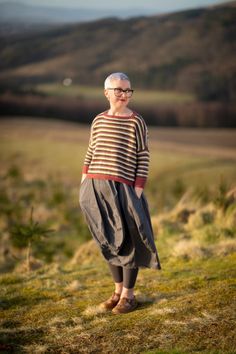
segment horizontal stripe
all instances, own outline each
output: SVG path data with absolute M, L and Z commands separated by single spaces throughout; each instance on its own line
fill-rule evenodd
M 132 156 L 136 157 L 136 153 L 135 149 L 125 148 L 123 147 L 125 146 L 120 146 L 117 144 L 110 143 L 112 144 L 110 144 L 106 143 L 97 144 L 99 145 L 97 146 L 101 148 L 104 147 L 107 149 L 109 149 L 111 147 L 116 149 L 116 154 L 120 153 L 119 152 L 119 150 L 121 150 L 125 152 L 127 152 L 127 151 L 132 153 Z
M 117 132 L 112 130 L 107 130 L 103 129 L 105 130 L 100 130 L 96 131 L 93 135 L 93 139 L 95 140 L 100 137 L 101 133 L 102 135 L 103 140 L 105 137 L 110 138 L 116 138 L 116 140 L 121 140 L 125 142 L 127 142 L 136 146 L 136 141 L 135 137 L 134 137 L 129 134 L 124 134 L 118 131 Z
M 132 168 L 132 169 L 136 167 L 136 164 L 133 162 L 128 161 L 120 156 L 117 159 L 117 156 L 107 154 L 106 159 L 108 161 L 110 161 L 121 165 L 121 166 L 125 165 Z M 92 162 L 93 164 L 96 161 L 103 161 L 104 156 L 103 154 L 99 154 L 95 153 Z
M 93 155 L 95 156 L 97 155 L 101 156 L 100 155 L 104 156 L 105 153 L 106 155 L 107 156 L 112 156 L 116 158 L 117 158 L 117 150 L 113 148 L 110 148 L 109 151 L 107 149 L 103 149 L 99 147 L 97 147 L 96 150 Z M 136 167 L 136 157 L 134 155 L 125 153 L 123 151 L 119 151 L 119 158 L 120 158 L 135 165 Z
M 115 123 L 111 122 L 113 123 L 109 123 L 109 128 L 112 129 L 117 130 L 117 129 L 121 130 L 125 132 L 129 132 L 129 133 L 134 135 L 135 137 L 135 131 L 133 125 L 129 124 L 130 125 L 125 125 L 123 122 L 122 127 L 120 123 L 116 122 Z M 97 130 L 107 128 L 107 126 L 106 122 L 98 122 L 95 127 L 94 130 L 97 131 Z
M 97 135 L 99 136 L 94 135 L 94 138 L 95 144 L 101 141 L 121 143 L 125 146 L 127 145 L 128 146 L 136 148 L 136 142 L 135 140 L 130 138 L 131 137 L 125 137 L 118 134 L 115 134 L 103 132 L 99 134 Z
M 118 171 L 119 170 L 123 170 L 132 173 L 134 169 L 133 168 L 133 167 L 129 165 L 129 167 L 124 167 L 124 164 L 117 162 L 119 161 L 110 160 L 106 159 L 106 161 L 97 159 L 93 159 L 91 163 L 91 167 L 95 168 L 96 166 L 99 167 L 103 166 L 112 167 L 116 167 Z

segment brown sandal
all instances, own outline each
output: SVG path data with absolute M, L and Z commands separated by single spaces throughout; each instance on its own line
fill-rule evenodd
M 119 294 L 115 292 L 114 292 L 110 298 L 104 302 L 100 304 L 100 307 L 107 310 L 112 310 L 118 303 L 120 299 L 120 294 Z
M 118 304 L 113 308 L 112 313 L 117 314 L 121 314 L 130 312 L 134 310 L 138 305 L 138 303 L 135 297 L 135 296 L 131 299 L 125 297 L 121 298 Z

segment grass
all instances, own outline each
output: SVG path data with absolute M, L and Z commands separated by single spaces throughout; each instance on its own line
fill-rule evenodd
M 36 86 L 36 90 L 40 91 L 48 95 L 57 96 L 64 96 L 77 97 L 83 100 L 94 100 L 103 101 L 105 100 L 102 87 L 85 86 L 74 84 L 70 86 L 66 87 L 61 84 L 41 84 Z M 153 105 L 163 103 L 181 103 L 194 102 L 195 98 L 193 94 L 187 93 L 181 93 L 173 91 L 160 91 L 152 90 L 136 89 L 132 101 L 136 106 L 138 104 L 143 106 L 148 105 L 146 106 Z
M 235 349 L 234 324 L 235 309 L 232 301 L 234 296 L 235 288 L 235 255 L 220 258 L 216 257 L 203 262 L 199 261 L 182 262 L 176 261 L 166 262 L 163 270 L 157 273 L 153 270 L 141 269 L 138 276 L 136 291 L 136 295 L 140 304 L 138 310 L 127 315 L 117 316 L 102 312 L 97 305 L 109 296 L 112 290 L 112 286 L 109 272 L 101 261 L 71 268 L 67 266 L 60 268 L 45 267 L 28 276 L 11 274 L 1 276 L 3 317 L 1 321 L 1 332 L 2 342 L 14 348 L 17 353 L 29 352 L 44 353 L 50 352 L 57 353 L 69 353 L 116 352 L 117 348 L 123 353 L 217 353 L 233 353 Z M 81 284 L 81 289 L 73 291 L 67 288 L 76 278 Z
M 230 149 L 224 146 L 224 141 L 236 141 L 231 131 L 223 130 L 217 141 L 213 141 L 215 145 L 209 149 L 207 145 L 202 145 L 199 151 L 198 140 L 204 137 L 211 141 L 209 131 L 201 130 L 193 136 L 191 143 L 187 143 L 187 137 L 191 131 L 178 129 L 175 134 L 180 140 L 168 147 L 168 128 L 151 128 L 150 145 L 151 157 L 149 181 L 146 190 L 153 212 L 173 205 L 185 190 L 190 187 L 200 191 L 205 190 L 205 194 L 210 194 L 211 190 L 217 188 L 222 178 L 231 188 L 236 178 L 234 144 Z M 33 119 L 33 121 L 26 120 L 18 121 L 10 120 L 1 123 L 1 153 L 0 160 L 2 168 L 6 170 L 12 162 L 22 165 L 27 178 L 38 176 L 43 178 L 48 175 L 54 175 L 78 185 L 89 136 L 89 130 L 86 126 L 67 123 Z M 169 129 L 171 138 L 173 134 L 173 129 Z M 185 145 L 181 145 L 181 141 L 186 141 Z
M 177 141 L 174 150 L 169 150 L 158 139 L 158 133 L 150 139 L 152 161 L 146 193 L 150 201 L 156 243 L 163 270 L 140 269 L 136 284 L 135 293 L 139 303 L 137 310 L 125 315 L 116 315 L 101 310 L 99 304 L 110 296 L 114 288 L 110 273 L 95 242 L 85 234 L 80 218 L 77 198 L 82 164 L 88 137 L 88 129 L 83 126 L 58 122 L 38 120 L 12 120 L 1 122 L 1 161 L 0 230 L 0 286 L 1 290 L 0 351 L 4 353 L 110 353 L 171 354 L 232 354 L 236 352 L 235 320 L 236 256 L 236 206 L 234 193 L 225 195 L 235 184 L 235 162 L 230 153 L 227 159 L 217 156 L 219 146 L 226 152 L 220 142 L 207 156 L 207 145 L 204 154 L 191 142 L 184 151 L 179 150 Z M 9 222 L 20 219 L 27 219 L 33 203 L 36 220 L 56 229 L 50 239 L 34 244 L 32 270 L 27 273 L 24 268 L 25 250 L 13 246 L 9 237 Z M 227 132 L 223 132 L 221 138 L 227 140 Z M 42 264 L 33 268 L 40 258 Z

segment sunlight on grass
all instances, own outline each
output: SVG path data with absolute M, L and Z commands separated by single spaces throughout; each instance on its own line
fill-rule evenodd
M 93 100 L 105 101 L 105 99 L 102 87 L 95 87 L 76 85 L 72 84 L 70 87 L 66 87 L 61 84 L 41 84 L 36 87 L 37 90 L 52 96 L 65 96 L 78 97 L 78 98 L 86 101 Z M 182 93 L 171 91 L 163 91 L 145 90 L 137 88 L 132 99 L 132 104 L 143 105 L 153 105 L 159 103 L 166 103 L 170 102 L 177 103 L 191 102 L 195 101 L 194 95 L 189 93 Z

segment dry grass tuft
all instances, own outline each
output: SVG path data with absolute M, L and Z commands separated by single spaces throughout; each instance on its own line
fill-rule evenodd
M 187 325 L 187 321 L 183 321 L 171 320 L 168 319 L 164 321 L 165 324 L 170 325 L 178 326 Z
M 53 262 L 53 263 L 48 266 L 47 265 L 47 270 L 48 274 L 52 275 L 60 272 L 61 270 L 61 265 L 57 262 Z
M 62 318 L 58 316 L 56 316 L 52 318 L 49 322 L 50 323 L 48 323 L 50 327 L 59 327 L 64 324 L 65 320 Z
M 33 354 L 31 353 L 38 354 L 43 354 L 47 352 L 48 348 L 48 346 L 47 345 L 31 344 L 33 345 L 29 345 L 23 346 L 24 352 L 25 353 L 26 353 Z
M 140 291 L 136 291 L 135 294 L 136 298 L 139 303 L 152 303 L 156 300 L 154 298 L 141 293 Z
M 211 253 L 217 256 L 225 256 L 229 254 L 235 253 L 236 251 L 236 240 L 234 239 L 231 239 L 227 240 L 223 240 L 216 244 L 210 246 Z
M 177 309 L 176 308 L 164 307 L 165 308 L 152 309 L 150 312 L 151 315 L 162 315 L 176 313 L 177 311 Z
M 97 317 L 92 321 L 92 325 L 95 325 L 96 327 L 98 326 L 102 326 L 107 324 L 108 323 L 109 323 L 108 319 L 104 317 Z
M 50 333 L 54 335 L 58 335 L 59 328 L 60 329 L 66 329 L 67 332 L 78 332 L 78 333 L 84 330 L 83 321 L 80 317 L 74 317 L 70 318 L 68 326 L 68 319 L 58 316 L 55 316 L 50 320 L 48 324 L 49 330 Z
M 33 271 L 42 268 L 44 266 L 44 262 L 31 257 L 30 264 L 29 263 L 30 269 L 30 271 Z M 20 273 L 26 273 L 28 269 L 28 267 L 26 262 L 25 260 L 21 262 L 15 267 L 15 272 Z
M 172 254 L 174 257 L 187 259 L 187 260 L 206 257 L 209 255 L 209 251 L 205 248 L 201 246 L 199 242 L 194 240 L 179 240 L 181 241 L 177 242 L 173 248 Z
M 101 258 L 101 254 L 99 249 L 94 240 L 93 239 L 81 245 L 78 249 L 69 263 L 69 265 L 73 266 L 76 265 L 84 265 L 89 264 L 94 261 L 95 257 L 96 259 Z
M 204 318 L 208 320 L 212 320 L 215 321 L 217 319 L 216 316 L 209 313 L 205 311 L 202 311 L 201 313 L 204 317 Z
M 226 214 L 222 216 L 222 223 L 224 223 L 225 227 L 232 228 L 236 229 L 236 203 L 232 205 L 231 205 L 226 212 Z
M 82 316 L 83 315 L 87 317 L 92 317 L 97 315 L 106 313 L 106 309 L 104 309 L 98 305 L 99 306 L 94 305 L 93 306 L 89 306 L 82 312 Z
M 203 227 L 204 225 L 213 223 L 216 217 L 217 213 L 213 204 L 209 204 L 205 206 L 204 207 L 198 208 L 194 214 L 190 215 L 188 222 L 188 229 L 190 230 L 194 230 L 194 229 Z
M 68 285 L 65 289 L 66 290 L 70 292 L 75 292 L 79 290 L 84 289 L 84 285 L 79 282 L 79 280 L 75 280 L 73 281 L 69 284 Z

